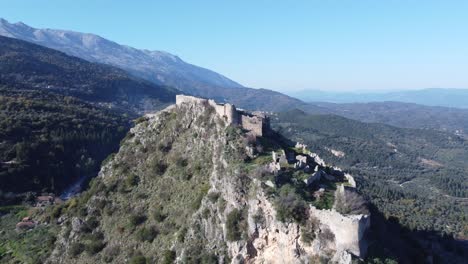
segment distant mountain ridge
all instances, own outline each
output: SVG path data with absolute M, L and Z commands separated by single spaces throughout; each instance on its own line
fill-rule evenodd
M 74 56 L 93 62 L 97 62 L 118 67 L 127 71 L 134 75 L 158 84 L 162 84 L 176 88 L 184 93 L 214 99 L 221 102 L 231 102 L 242 108 L 253 110 L 276 111 L 282 111 L 305 105 L 305 103 L 295 98 L 271 90 L 247 88 L 217 73 L 185 62 L 175 55 L 160 51 L 139 50 L 128 46 L 118 44 L 93 34 L 82 33 L 70 31 L 49 29 L 37 29 L 21 23 L 10 23 L 4 19 L 0 19 L 0 35 L 16 38 L 61 51 Z
M 339 92 L 310 90 L 306 90 L 293 92 L 287 94 L 307 102 L 320 102 L 343 103 L 359 103 L 378 102 L 393 101 L 418 104 L 430 106 L 438 106 L 464 108 L 468 108 L 468 89 L 431 88 L 427 89 L 402 91 L 386 92 Z
M 452 108 L 437 106 L 429 106 L 411 103 L 388 101 L 383 102 L 355 103 L 343 103 L 339 104 L 335 103 L 322 102 L 310 103 L 310 105 L 314 105 L 320 111 L 311 111 L 310 108 L 302 108 L 305 112 L 320 114 L 333 114 L 360 121 L 370 123 L 381 123 L 404 128 L 416 128 L 431 129 L 450 132 L 459 135 L 468 135 L 468 109 Z
M 21 22 L 15 23 L 10 23 L 4 19 L 0 19 L 0 35 L 20 39 L 61 51 L 73 56 L 79 57 L 92 62 L 96 62 L 108 64 L 119 67 L 128 71 L 137 76 L 147 79 L 156 83 L 168 85 L 177 88 L 181 88 L 194 94 L 198 94 L 206 86 L 217 86 L 231 88 L 239 88 L 243 86 L 215 72 L 184 62 L 178 57 L 169 53 L 161 51 L 157 51 L 141 50 L 113 42 L 94 34 L 74 32 L 65 30 L 45 29 L 39 29 L 31 27 Z
M 70 56 L 56 50 L 48 48 L 25 41 L 7 37 L 0 36 L 0 87 L 16 90 L 35 90 L 67 96 L 72 96 L 91 103 L 109 108 L 115 108 L 132 115 L 136 115 L 148 111 L 153 111 L 171 103 L 175 101 L 175 94 L 180 92 L 175 89 L 160 85 L 132 76 L 120 68 L 89 62 L 79 58 Z

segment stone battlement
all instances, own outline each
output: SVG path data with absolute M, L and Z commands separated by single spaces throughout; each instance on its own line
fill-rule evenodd
M 208 105 L 214 108 L 217 115 L 224 119 L 228 125 L 237 125 L 257 136 L 263 136 L 270 128 L 269 121 L 268 117 L 264 114 L 258 111 L 250 113 L 245 111 L 236 109 L 234 105 L 229 103 L 223 104 L 217 103 L 211 99 L 198 98 L 198 97 L 182 95 L 176 95 L 176 105 L 180 105 L 186 103 L 192 103 L 203 104 Z

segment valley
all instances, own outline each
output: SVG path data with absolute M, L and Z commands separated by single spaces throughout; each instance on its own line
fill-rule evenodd
M 294 140 L 302 141 L 323 157 L 353 174 L 359 184 L 359 188 L 387 217 L 394 216 L 411 229 L 422 230 L 437 230 L 444 233 L 451 233 L 461 238 L 466 238 L 466 218 L 468 207 L 465 199 L 456 199 L 467 197 L 467 168 L 464 162 L 468 156 L 467 143 L 465 139 L 446 133 L 427 130 L 404 129 L 378 124 L 369 124 L 329 115 L 313 115 L 298 110 L 279 114 L 272 119 L 272 125 L 282 134 Z M 330 149 L 343 151 L 343 156 L 334 155 Z M 436 222 L 433 218 L 434 214 L 441 216 Z M 429 158 L 432 162 L 428 163 Z
M 373 43 L 372 38 L 382 31 L 358 37 L 351 31 L 338 34 L 322 23 L 313 23 L 295 40 L 293 27 L 281 27 L 299 16 L 282 21 L 292 6 L 282 8 L 274 20 L 275 28 L 262 23 L 273 4 L 250 15 L 252 3 L 233 17 L 231 11 L 206 13 L 207 9 L 199 9 L 186 2 L 170 12 L 161 8 L 144 17 L 143 4 L 132 20 L 134 5 L 126 4 L 125 15 L 114 10 L 117 3 L 77 23 L 56 18 L 60 12 L 48 15 L 62 23 L 37 23 L 41 28 L 0 18 L 0 263 L 128 263 L 132 264 L 173 263 L 219 264 L 292 263 L 386 264 L 405 263 L 466 263 L 468 254 L 468 90 L 435 88 L 403 91 L 357 93 L 350 89 L 372 84 L 382 88 L 396 84 L 429 83 L 436 85 L 415 87 L 449 87 L 466 79 L 456 75 L 462 67 L 451 68 L 442 62 L 451 56 L 438 56 L 436 62 L 428 62 L 415 65 L 407 62 L 420 50 L 405 53 L 405 63 L 393 64 L 393 58 L 383 58 L 391 49 L 372 53 L 389 43 Z M 349 86 L 350 93 L 306 90 L 294 93 L 305 81 L 326 87 Z M 238 82 L 211 70 L 188 62 L 192 60 L 243 78 Z M 45 28 L 44 24 L 68 26 L 75 23 L 69 30 Z M 302 19 L 310 21 L 312 13 L 309 9 Z M 431 74 L 428 68 L 446 65 Z M 312 42 L 302 41 L 312 35 L 318 39 Z M 250 88 L 254 84 L 277 89 Z M 463 53 L 459 50 L 456 58 L 463 62 Z M 86 28 L 110 38 L 87 32 Z M 146 48 L 163 48 L 174 53 Z M 216 22 L 200 25 L 215 17 Z M 340 35 L 332 44 L 328 39 Z M 318 14 L 312 18 L 324 21 Z M 346 25 L 353 25 L 354 17 Z

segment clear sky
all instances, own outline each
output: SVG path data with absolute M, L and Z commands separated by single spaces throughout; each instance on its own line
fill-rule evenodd
M 34 27 L 42 27 L 66 29 L 97 34 L 117 42 L 139 48 L 168 51 L 177 55 L 188 62 L 214 70 L 246 86 L 258 88 L 268 88 L 282 91 L 308 89 L 335 90 L 376 90 L 413 89 L 437 87 L 456 88 L 468 88 L 468 1 L 432 0 L 323 0 L 319 1 L 218 0 L 169 1 L 67 0 L 44 1 L 32 0 L 0 0 L 0 16 L 12 22 L 21 21 Z

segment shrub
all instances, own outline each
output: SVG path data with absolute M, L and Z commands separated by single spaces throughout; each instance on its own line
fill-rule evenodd
M 161 160 L 160 162 L 156 163 L 154 167 L 154 170 L 157 175 L 161 175 L 165 173 L 167 169 L 168 166 L 164 163 Z
M 259 226 L 264 226 L 266 221 L 263 210 L 262 208 L 259 208 L 256 213 L 253 217 L 254 223 Z
M 85 248 L 83 244 L 78 242 L 75 242 L 70 245 L 69 253 L 72 257 L 76 257 L 77 256 L 83 252 Z
M 175 261 L 176 257 L 176 252 L 171 250 L 165 250 L 163 253 L 162 263 L 165 264 L 171 264 Z
M 136 235 L 138 240 L 142 241 L 142 242 L 146 241 L 149 242 L 153 242 L 153 241 L 158 234 L 158 231 L 156 227 L 155 226 L 151 226 L 149 227 L 145 227 L 138 230 Z
M 367 207 L 366 202 L 362 196 L 357 193 L 353 191 L 347 190 L 343 191 L 345 192 L 336 191 L 335 204 L 335 210 L 344 215 L 349 214 L 369 214 Z
M 87 227 L 91 229 L 91 230 L 97 228 L 99 226 L 99 222 L 96 217 L 90 217 L 86 222 Z
M 193 208 L 191 209 L 197 210 L 200 206 L 204 197 L 207 193 L 209 189 L 209 187 L 205 185 L 202 188 L 199 192 L 196 197 L 193 201 L 191 207 Z
M 103 254 L 103 261 L 107 263 L 110 263 L 114 260 L 115 256 L 119 255 L 120 251 L 120 247 L 117 245 L 112 245 L 114 246 L 109 246 L 104 249 Z
M 133 256 L 130 260 L 130 264 L 146 264 L 147 262 L 147 261 L 146 257 L 140 254 Z
M 253 177 L 257 179 L 262 179 L 272 174 L 268 171 L 268 170 L 266 166 L 257 166 L 253 173 L 252 174 Z
M 105 246 L 105 245 L 104 241 L 96 239 L 97 240 L 92 240 L 85 244 L 85 249 L 88 254 L 93 255 L 94 255 L 100 252 Z
M 134 124 L 136 125 L 146 121 L 149 119 L 145 116 L 142 116 L 134 120 Z
M 134 174 L 130 174 L 125 180 L 125 183 L 126 187 L 132 187 L 138 185 L 139 181 L 139 177 L 138 176 Z
M 311 244 L 312 242 L 316 237 L 315 231 L 318 229 L 319 225 L 319 221 L 318 219 L 314 217 L 310 217 L 309 219 L 304 226 L 301 227 L 301 238 L 303 242 L 307 244 Z
M 333 243 L 335 240 L 335 235 L 332 233 L 330 229 L 326 228 L 323 231 L 318 234 L 319 238 L 325 243 Z
M 55 206 L 52 211 L 51 216 L 53 218 L 58 218 L 62 213 L 62 208 L 64 207 L 60 206 Z
M 189 164 L 188 163 L 187 159 L 186 159 L 182 157 L 178 156 L 176 159 L 175 164 L 179 167 L 185 167 Z
M 141 214 L 131 214 L 129 218 L 129 223 L 130 227 L 135 227 L 145 222 L 147 218 L 145 215 Z
M 275 201 L 275 205 L 277 213 L 278 220 L 283 221 L 281 222 L 294 221 L 299 223 L 303 223 L 308 217 L 307 210 L 307 205 L 297 193 L 296 194 L 294 188 L 289 185 L 285 185 L 280 189 L 279 196 Z
M 86 217 L 88 215 L 88 211 L 86 207 L 81 207 L 78 211 L 78 215 L 81 217 Z
M 244 221 L 242 211 L 241 211 L 236 208 L 235 208 L 227 215 L 226 226 L 226 232 L 227 240 L 230 241 L 237 241 L 241 239 L 242 233 L 242 222 Z
M 161 206 L 157 206 L 154 210 L 152 214 L 153 217 L 155 221 L 159 222 L 163 222 L 166 218 L 167 217 L 163 212 L 163 207 Z
M 217 192 L 212 192 L 208 194 L 208 199 L 213 203 L 217 202 L 217 201 L 220 196 L 221 195 Z
M 168 142 L 163 143 L 165 144 L 161 143 L 158 146 L 158 150 L 159 150 L 164 153 L 168 153 L 172 148 L 172 143 Z
M 218 209 L 220 212 L 224 212 L 224 211 L 226 207 L 226 202 L 222 197 L 218 199 Z
M 202 212 L 202 218 L 205 219 L 209 218 L 209 217 L 211 213 L 210 209 L 208 208 L 204 208 Z
M 216 255 L 212 254 L 209 254 L 205 253 L 201 255 L 201 259 L 200 263 L 205 264 L 217 264 L 218 262 L 218 257 Z
M 104 209 L 107 203 L 108 202 L 104 199 L 96 199 L 94 202 L 95 207 L 99 209 L 100 210 Z
M 185 227 L 183 227 L 177 234 L 177 241 L 181 243 L 183 243 L 185 241 L 185 237 L 187 232 L 187 228 Z

